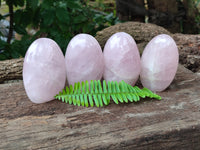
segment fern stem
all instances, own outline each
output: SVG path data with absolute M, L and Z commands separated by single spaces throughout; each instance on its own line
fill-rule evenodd
M 148 97 L 158 99 L 160 100 L 161 98 L 160 96 L 152 92 L 148 89 L 146 88 L 140 89 L 139 87 L 135 86 L 133 87 L 123 81 L 119 82 L 120 83 L 111 81 L 113 82 L 108 81 L 107 84 L 105 80 L 103 82 L 103 87 L 99 79 L 97 82 L 96 80 L 91 80 L 89 85 L 88 81 L 82 82 L 80 85 L 80 82 L 74 84 L 74 89 L 72 85 L 71 85 L 61 92 L 55 96 L 56 99 L 61 100 L 64 102 L 71 104 L 73 103 L 74 105 L 83 106 L 89 107 L 89 105 L 93 108 L 94 104 L 98 107 L 102 107 L 104 105 L 108 105 L 110 102 L 110 98 L 117 104 L 126 102 L 126 103 L 135 101 L 136 102 L 140 100 L 140 96 L 142 98 Z

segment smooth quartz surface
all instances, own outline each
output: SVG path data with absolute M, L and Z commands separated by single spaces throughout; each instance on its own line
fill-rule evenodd
M 148 43 L 143 52 L 141 60 L 141 64 L 142 68 L 140 76 L 141 81 L 144 87 L 146 87 L 153 91 L 162 91 L 164 90 L 170 85 L 174 78 L 177 70 L 179 58 L 178 49 L 175 42 L 169 35 L 162 34 L 155 37 Z
M 120 32 L 113 34 L 108 40 L 104 48 L 104 57 L 105 67 L 103 76 L 106 81 L 119 81 L 123 80 L 128 83 L 132 85 L 134 85 L 136 82 L 139 76 L 141 68 L 139 51 L 137 47 L 136 43 L 132 37 L 128 34 L 124 32 Z
M 30 46 L 25 56 L 23 67 L 23 80 L 25 89 L 28 96 L 31 101 L 35 103 L 43 103 L 54 99 L 54 96 L 57 94 L 64 88 L 66 79 L 66 72 L 64 56 L 59 47 L 53 40 L 46 38 L 41 38 L 36 40 L 30 45 Z
M 88 34 L 78 34 L 71 40 L 68 46 L 66 51 L 65 58 L 66 67 L 68 84 L 73 86 L 75 82 L 79 82 L 87 80 L 89 81 L 92 80 L 100 80 L 102 77 L 104 66 L 102 49 L 96 39 L 92 36 Z

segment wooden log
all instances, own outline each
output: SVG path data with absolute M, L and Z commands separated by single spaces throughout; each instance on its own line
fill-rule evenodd
M 131 35 L 135 40 L 140 50 L 142 51 L 143 47 L 155 36 L 159 34 L 167 34 L 171 35 L 171 33 L 167 31 L 167 30 L 162 27 L 160 27 L 156 25 L 148 23 L 149 24 L 138 22 L 127 22 L 123 23 L 120 23 L 116 25 L 106 28 L 104 30 L 97 32 L 96 38 L 102 48 L 104 48 L 104 46 L 109 37 L 115 33 L 120 32 L 125 32 Z
M 194 72 L 200 72 L 200 35 L 195 35 L 177 34 L 173 34 L 169 32 L 165 29 L 159 26 L 152 24 L 148 24 L 136 22 L 126 22 L 109 27 L 101 31 L 97 32 L 96 38 L 100 44 L 102 48 L 103 48 L 106 42 L 111 35 L 117 32 L 126 32 L 132 36 L 135 40 L 139 49 L 141 54 L 142 54 L 143 51 L 147 43 L 154 37 L 159 34 L 167 34 L 173 37 L 178 47 L 179 51 L 179 57 L 180 61 L 179 62 L 187 68 L 193 71 Z
M 21 58 L 19 59 L 15 59 L 3 61 L 0 61 L 0 83 L 1 83 L 6 80 L 21 79 L 22 79 L 22 74 L 23 60 L 25 59 Z
M 98 32 L 95 38 L 97 39 L 103 49 L 104 46 L 108 38 L 113 34 L 117 32 L 126 32 L 128 33 L 134 38 L 141 53 L 148 42 L 155 36 L 159 34 L 168 34 L 172 36 L 176 42 L 179 49 L 180 59 L 180 63 L 184 65 L 187 68 L 193 71 L 194 72 L 200 72 L 200 35 L 190 35 L 176 34 L 172 34 L 165 29 L 156 25 L 152 24 L 148 24 L 136 22 L 127 22 L 125 23 L 121 23 L 107 28 L 103 30 Z M 1 83 L 6 80 L 18 79 L 22 79 L 22 74 L 23 58 L 18 59 L 20 60 L 16 59 L 4 61 L 0 61 L 0 83 Z
M 190 149 L 195 150 L 200 150 L 200 92 L 200 77 L 181 66 L 179 66 L 178 72 L 172 84 L 166 91 L 159 93 L 162 97 L 161 101 L 150 99 L 145 99 L 137 103 L 120 104 L 118 105 L 112 103 L 108 106 L 100 108 L 85 108 L 66 104 L 56 100 L 43 104 L 33 104 L 26 95 L 22 82 L 16 83 L 0 84 L 0 149 L 6 149 L 10 150 L 19 149 L 21 150 L 28 149 L 34 150 L 39 149 L 50 150 L 61 149 L 80 150 L 87 149 L 96 150 L 100 149 L 117 150 L 128 150 L 132 149 L 137 150 L 151 149 L 158 150 L 166 150 L 177 149 L 186 150 Z
M 176 42 L 179 50 L 179 56 L 180 54 L 179 60 L 180 58 L 179 62 L 185 66 L 185 67 L 194 72 L 200 72 L 200 35 L 193 35 L 177 34 L 173 34 L 172 36 Z

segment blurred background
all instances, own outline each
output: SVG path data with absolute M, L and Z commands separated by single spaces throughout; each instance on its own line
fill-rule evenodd
M 0 0 L 0 60 L 24 57 L 27 49 L 34 40 L 41 37 L 47 37 L 56 41 L 64 53 L 68 43 L 72 37 L 79 33 L 87 33 L 95 36 L 98 31 L 121 22 L 132 21 L 136 21 L 156 24 L 165 28 L 172 33 L 195 34 L 200 34 L 200 0 L 89 0 L 34 0 Z

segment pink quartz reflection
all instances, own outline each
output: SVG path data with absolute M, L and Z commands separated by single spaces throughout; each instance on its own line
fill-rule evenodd
M 86 80 L 90 81 L 91 80 L 100 80 L 102 77 L 104 66 L 103 55 L 102 50 L 99 44 L 96 39 L 92 36 L 88 34 L 78 34 L 71 40 L 67 48 L 65 56 L 65 61 L 67 74 L 67 78 L 68 82 L 70 85 L 74 85 L 75 82 L 81 82 Z
M 64 88 L 66 79 L 66 72 L 64 56 L 59 46 L 53 40 L 46 38 L 42 38 L 35 40 L 29 47 L 24 60 L 23 69 L 23 81 L 26 92 L 30 100 L 35 103 L 43 103 L 54 99 L 54 96 L 57 94 Z
M 118 32 L 111 36 L 106 43 L 105 47 L 104 48 L 104 57 L 105 67 L 103 76 L 106 81 L 119 81 L 123 80 L 129 84 L 134 85 L 138 79 L 141 70 L 140 59 L 139 51 L 137 47 L 136 43 L 132 37 L 128 34 L 124 32 Z
M 153 91 L 162 91 L 164 90 L 170 85 L 174 78 L 177 70 L 179 58 L 178 49 L 175 42 L 170 36 L 165 34 L 162 34 L 155 37 L 148 43 L 143 52 L 141 60 L 141 64 L 142 68 L 140 76 L 141 81 L 144 87 L 146 87 Z

